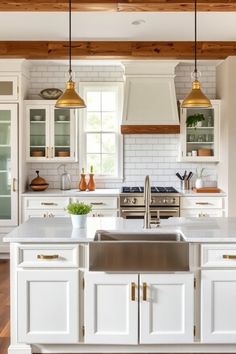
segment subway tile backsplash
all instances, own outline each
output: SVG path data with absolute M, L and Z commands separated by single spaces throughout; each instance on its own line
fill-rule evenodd
M 149 173 L 153 185 L 173 186 L 179 188 L 180 184 L 178 178 L 174 175 L 178 170 L 181 174 L 186 170 L 195 172 L 196 168 L 205 168 L 205 180 L 208 185 L 214 185 L 217 180 L 217 172 L 215 163 L 181 163 L 177 161 L 179 142 L 179 135 L 136 135 L 124 135 L 124 183 L 102 183 L 97 181 L 97 188 L 115 188 L 124 185 L 143 185 L 145 175 Z M 40 99 L 39 93 L 43 88 L 54 87 L 64 89 L 67 78 L 68 65 L 57 65 L 33 65 L 31 69 L 31 82 L 28 97 L 30 99 Z M 105 66 L 95 65 L 89 66 L 74 66 L 73 69 L 77 81 L 123 81 L 123 70 L 122 66 L 109 65 Z M 39 169 L 42 176 L 47 179 L 51 188 L 60 188 L 60 174 L 63 171 L 58 168 L 60 164 L 52 163 L 29 163 L 29 183 L 35 176 L 35 170 Z M 177 65 L 175 81 L 177 99 L 182 99 L 188 93 L 191 88 L 191 73 L 193 70 L 193 66 L 185 63 Z M 216 90 L 216 69 L 215 64 L 209 65 L 198 65 L 202 75 L 201 80 L 202 87 L 204 91 L 210 98 L 214 99 Z M 67 170 L 71 175 L 73 188 L 77 188 L 80 172 L 80 168 L 79 163 L 66 163 Z

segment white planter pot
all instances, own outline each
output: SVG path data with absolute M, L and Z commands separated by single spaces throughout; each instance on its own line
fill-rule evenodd
M 197 178 L 195 182 L 195 187 L 198 188 L 202 188 L 203 186 L 203 180 L 201 178 Z
M 75 215 L 71 214 L 71 217 L 73 228 L 85 228 L 86 226 L 87 219 L 87 215 Z

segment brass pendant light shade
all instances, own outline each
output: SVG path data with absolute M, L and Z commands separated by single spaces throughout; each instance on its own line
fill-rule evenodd
M 75 82 L 70 79 L 69 80 L 66 84 L 66 88 L 62 95 L 60 96 L 55 105 L 56 108 L 85 108 L 86 106 L 84 100 L 80 97 L 75 88 Z
M 56 108 L 66 108 L 70 109 L 75 108 L 85 108 L 86 106 L 84 100 L 80 97 L 75 88 L 75 83 L 72 79 L 72 72 L 71 59 L 72 55 L 71 50 L 72 52 L 71 39 L 71 0 L 69 0 L 69 79 L 66 84 L 66 88 L 62 95 L 59 97 L 55 105 Z
M 203 108 L 211 107 L 212 105 L 210 101 L 207 97 L 202 91 L 200 86 L 200 82 L 198 80 L 194 80 L 192 84 L 192 89 L 188 96 L 184 99 L 181 106 L 184 108 L 196 107 Z
M 193 74 L 194 81 L 192 83 L 192 89 L 191 91 L 186 97 L 183 101 L 181 105 L 182 108 L 187 108 L 191 107 L 202 108 L 212 107 L 212 105 L 210 101 L 204 93 L 202 92 L 200 82 L 197 78 L 201 75 L 200 74 L 197 69 L 197 0 L 194 0 L 195 7 L 194 16 L 195 20 L 194 22 L 195 28 L 194 26 L 195 34 L 195 47 L 194 45 L 195 53 L 195 66 Z

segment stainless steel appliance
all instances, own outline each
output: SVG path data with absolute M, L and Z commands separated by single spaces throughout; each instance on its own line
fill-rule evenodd
M 151 187 L 151 198 L 150 209 L 151 217 L 155 219 L 159 215 L 161 219 L 172 217 L 180 217 L 180 194 L 175 188 L 171 187 Z M 124 218 L 131 219 L 140 219 L 144 218 L 145 211 L 144 194 L 144 187 L 123 187 L 120 196 L 120 216 Z

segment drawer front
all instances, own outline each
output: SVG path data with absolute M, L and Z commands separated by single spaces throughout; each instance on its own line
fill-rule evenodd
M 225 215 L 224 210 L 220 209 L 182 209 L 180 212 L 180 216 L 183 217 L 203 217 L 201 218 L 208 217 L 224 217 Z
M 18 250 L 18 257 L 17 261 L 18 267 L 22 267 L 27 268 L 31 267 L 44 268 L 58 268 L 79 267 L 79 256 L 78 245 L 50 245 L 46 244 L 38 245 L 27 245 L 19 245 Z
M 96 217 L 117 217 L 118 215 L 118 210 L 114 209 L 115 210 L 111 210 L 107 209 L 108 210 L 97 210 L 97 211 L 95 210 L 90 213 L 89 216 Z
M 28 220 L 30 218 L 34 217 L 45 218 L 62 217 L 69 217 L 69 214 L 64 210 L 26 210 L 24 213 L 24 221 Z
M 40 197 L 36 197 L 38 198 L 25 198 L 25 209 L 64 209 L 69 204 L 70 200 L 70 198 L 47 197 L 44 198 Z
M 181 208 L 191 208 L 206 209 L 219 208 L 223 208 L 223 198 L 221 197 L 182 197 L 181 200 Z
M 96 197 L 98 198 L 89 197 L 81 198 L 83 197 L 79 198 L 74 198 L 74 202 L 75 201 L 87 203 L 92 205 L 93 209 L 93 210 L 106 209 L 117 209 L 118 205 L 118 199 L 115 197 Z
M 230 268 L 235 267 L 236 269 L 236 245 L 234 244 L 212 245 L 207 244 L 201 246 L 201 266 L 206 268 L 211 267 L 219 267 Z

